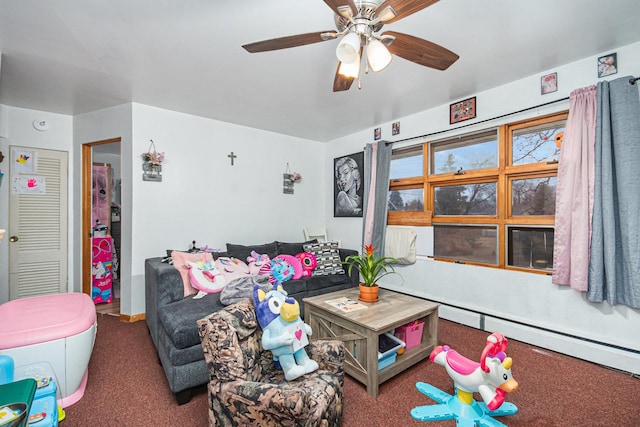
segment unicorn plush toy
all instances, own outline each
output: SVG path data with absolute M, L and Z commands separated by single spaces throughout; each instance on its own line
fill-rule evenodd
M 215 266 L 215 264 L 209 261 L 202 261 L 196 262 L 186 261 L 186 263 L 189 268 L 189 279 L 192 286 L 198 290 L 198 293 L 192 298 L 198 299 L 209 293 L 221 292 L 226 283 L 225 277 Z

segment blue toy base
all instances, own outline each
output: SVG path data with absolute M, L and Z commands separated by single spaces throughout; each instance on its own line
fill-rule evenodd
M 439 403 L 440 404 L 429 405 L 416 407 L 411 410 L 411 417 L 419 421 L 429 421 L 450 420 L 455 419 L 458 427 L 500 427 L 506 425 L 494 419 L 493 416 L 506 416 L 516 414 L 518 409 L 514 404 L 507 402 L 503 403 L 499 408 L 493 411 L 489 410 L 484 402 L 478 402 L 474 400 L 471 405 L 460 402 L 457 396 L 449 394 L 427 383 L 418 382 L 415 387 L 422 393 Z

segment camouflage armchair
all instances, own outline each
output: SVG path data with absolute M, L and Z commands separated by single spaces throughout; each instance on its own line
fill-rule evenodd
M 263 349 L 261 343 L 262 331 L 258 324 L 252 299 L 246 299 L 212 314 L 198 321 L 198 328 L 210 377 L 208 388 L 209 396 L 209 425 L 232 426 L 240 425 L 315 426 L 339 426 L 342 419 L 344 375 L 343 367 L 344 347 L 342 341 L 332 340 L 311 341 L 306 348 L 307 354 L 319 364 L 318 370 L 292 381 L 286 381 L 282 370 L 275 368 L 271 352 Z

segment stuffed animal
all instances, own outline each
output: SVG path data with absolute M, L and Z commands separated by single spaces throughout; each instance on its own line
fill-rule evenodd
M 250 255 L 247 259 L 250 275 L 271 275 L 271 261 L 270 257 L 266 254 L 259 254 L 253 250 Z
M 256 284 L 253 289 L 253 299 L 258 321 L 263 330 L 262 345 L 264 349 L 272 351 L 274 362 L 279 362 L 286 380 L 291 381 L 301 376 L 314 371 L 319 367 L 317 362 L 309 358 L 304 348 L 308 343 L 308 336 L 312 335 L 312 328 L 300 319 L 300 311 L 298 302 L 293 298 L 288 297 L 282 286 L 274 284 L 272 290 L 266 293 Z
M 237 278 L 241 278 L 250 276 L 249 268 L 246 263 L 239 259 L 231 257 L 218 257 L 215 261 L 215 267 L 224 275 L 227 282 L 228 283 Z
M 308 277 L 312 276 L 313 272 L 317 265 L 317 260 L 314 254 L 307 252 L 303 252 L 295 255 L 295 258 L 299 260 L 301 264 L 302 268 L 302 277 Z
M 291 279 L 296 273 L 294 269 L 293 265 L 283 258 L 276 257 L 270 262 L 271 274 L 269 280 L 273 285 L 279 285 L 284 282 Z
M 189 268 L 189 278 L 191 285 L 199 292 L 192 298 L 197 299 L 201 298 L 208 293 L 213 293 L 220 292 L 226 284 L 225 276 L 215 267 L 215 264 L 210 261 L 203 260 L 196 262 L 186 261 L 186 263 Z

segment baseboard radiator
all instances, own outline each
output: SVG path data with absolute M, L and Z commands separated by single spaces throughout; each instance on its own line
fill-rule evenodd
M 499 331 L 507 337 L 539 347 L 595 363 L 632 374 L 636 376 L 640 375 L 640 352 L 588 340 L 522 324 L 480 313 L 441 304 L 439 308 L 439 317 L 454 322 L 489 332 Z

